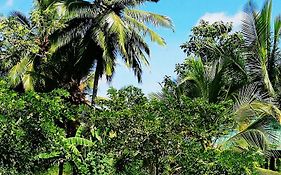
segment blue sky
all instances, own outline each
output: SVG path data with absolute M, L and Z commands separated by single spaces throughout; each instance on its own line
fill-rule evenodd
M 198 23 L 198 21 L 202 18 L 211 22 L 218 21 L 233 21 L 235 29 L 239 29 L 240 19 L 241 21 L 243 7 L 249 0 L 162 0 L 158 3 L 146 3 L 142 8 L 146 10 L 169 16 L 173 20 L 175 28 L 175 32 L 165 29 L 155 29 L 161 36 L 165 38 L 167 44 L 165 47 L 161 47 L 149 42 L 151 47 L 150 68 L 144 68 L 143 80 L 142 84 L 138 84 L 136 79 L 131 71 L 126 68 L 123 63 L 120 63 L 118 67 L 113 81 L 109 84 L 102 80 L 99 89 L 99 95 L 103 96 L 106 95 L 106 90 L 111 86 L 118 88 L 129 85 L 133 85 L 142 88 L 145 93 L 155 92 L 160 90 L 160 83 L 165 75 L 175 77 L 174 70 L 175 64 L 180 63 L 184 60 L 185 56 L 179 47 L 183 43 L 188 40 L 191 28 Z M 32 0 L 0 0 L 0 13 L 4 14 L 8 14 L 9 11 L 15 10 L 19 10 L 23 12 L 28 13 L 32 7 Z M 273 0 L 273 15 L 281 14 L 281 0 Z M 264 0 L 255 0 L 258 7 L 262 6 Z

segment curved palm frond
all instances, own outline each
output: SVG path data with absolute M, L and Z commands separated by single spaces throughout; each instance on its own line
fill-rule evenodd
M 216 102 L 218 99 L 223 88 L 223 76 L 226 72 L 224 65 L 224 63 L 220 60 L 215 61 L 205 66 L 201 58 L 195 59 L 196 58 L 192 58 L 187 60 L 186 64 L 187 68 L 186 74 L 182 76 L 184 77 L 179 77 L 179 86 L 183 85 L 187 86 L 186 92 L 190 94 L 197 95 L 194 97 L 202 97 L 206 99 L 211 102 Z
M 257 119 L 258 116 L 270 116 L 274 117 L 277 121 L 281 122 L 281 112 L 275 104 L 275 102 L 269 95 L 265 93 L 260 93 L 262 92 L 258 89 L 258 85 L 257 83 L 253 83 L 243 87 L 238 93 L 237 96 L 234 96 L 236 102 L 234 106 L 234 112 L 238 118 L 237 119 L 243 126 L 245 123 L 249 123 L 248 124 Z
M 134 18 L 131 17 L 127 15 L 125 15 L 125 20 L 130 24 L 136 28 L 139 32 L 143 32 L 144 37 L 147 33 L 148 33 L 152 42 L 155 42 L 160 45 L 163 46 L 166 44 L 164 39 L 155 32 L 149 28 L 145 25 Z
M 220 145 L 218 146 L 223 149 L 232 148 L 236 148 L 240 150 L 246 150 L 250 147 L 254 147 L 258 149 L 263 153 L 267 150 L 269 146 L 269 142 L 263 132 L 260 131 L 256 129 L 249 129 L 251 130 L 246 130 L 238 133 L 228 139 Z
M 118 6 L 117 7 L 121 6 L 122 7 L 126 6 L 129 7 L 133 7 L 144 4 L 146 2 L 155 2 L 155 3 L 159 1 L 160 0 L 112 0 L 114 1 L 110 3 Z
M 118 48 L 121 54 L 126 58 L 128 57 L 127 52 L 125 46 L 125 42 L 127 38 L 127 34 L 128 32 L 124 22 L 123 21 L 116 13 L 112 12 L 106 17 L 107 27 L 109 29 L 110 33 L 114 33 L 115 34 L 117 38 Z M 127 65 L 128 67 L 129 63 L 127 60 Z
M 27 56 L 22 59 L 14 66 L 12 68 L 9 72 L 8 75 L 9 78 L 12 86 L 15 87 L 21 83 L 22 81 L 25 90 L 29 91 L 34 89 L 33 79 L 30 73 L 34 71 L 33 66 L 33 60 L 32 60 Z
M 142 10 L 130 9 L 126 8 L 124 11 L 125 15 L 127 15 L 137 20 L 142 23 L 146 23 L 153 24 L 155 26 L 159 26 L 169 28 L 173 28 L 173 25 L 171 19 L 166 16 L 161 15 L 149 12 L 144 11 Z
M 30 19 L 22 13 L 18 11 L 13 11 L 15 12 L 11 12 L 10 17 L 12 17 L 16 19 L 21 25 L 25 26 L 30 29 L 32 28 L 32 25 Z

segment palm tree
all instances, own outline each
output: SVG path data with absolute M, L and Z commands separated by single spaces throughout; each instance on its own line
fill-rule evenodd
M 1 45 L 1 50 L 5 50 L 1 54 L 1 64 L 6 66 L 2 66 L 2 71 L 7 75 L 8 73 L 12 85 L 17 86 L 22 82 L 23 87 L 28 90 L 33 89 L 32 80 L 31 76 L 27 72 L 32 72 L 34 67 L 33 65 L 33 61 L 29 61 L 34 59 L 34 55 L 31 54 L 30 48 L 35 46 L 28 41 L 33 40 L 34 34 L 32 30 L 32 25 L 29 19 L 25 16 L 19 12 L 13 12 L 8 19 L 1 20 L 4 27 L 1 32 L 3 37 L 4 42 L 5 41 L 10 44 L 5 44 Z M 9 31 L 13 31 L 13 35 L 7 36 L 9 35 Z M 23 45 L 23 40 L 25 39 L 27 44 Z M 16 30 L 21 27 L 25 30 Z
M 121 57 L 125 63 L 127 67 L 132 69 L 139 82 L 141 82 L 142 68 L 142 64 L 148 65 L 149 63 L 147 57 L 150 53 L 149 47 L 143 38 L 147 35 L 149 35 L 151 40 L 161 45 L 165 45 L 165 40 L 148 27 L 146 25 L 147 23 L 156 26 L 161 26 L 169 28 L 172 28 L 172 22 L 168 17 L 141 10 L 133 9 L 133 7 L 136 7 L 146 2 L 158 2 L 158 0 L 132 0 L 134 1 L 120 0 L 111 1 L 103 0 L 96 0 L 92 2 L 80 0 L 76 1 L 66 1 L 61 5 L 61 9 L 67 9 L 66 13 L 68 17 L 66 27 L 61 30 L 54 33 L 52 38 L 55 38 L 55 47 L 60 48 L 78 39 L 80 50 L 75 66 L 76 70 L 80 72 L 82 76 L 77 79 L 78 83 L 90 73 L 94 71 L 92 99 L 92 104 L 97 94 L 98 83 L 100 78 L 105 74 L 109 82 L 112 78 L 115 71 L 117 57 Z M 94 64 L 94 69 L 92 69 Z
M 275 18 L 274 23 L 272 20 L 272 0 L 267 0 L 264 5 L 260 12 L 256 10 L 254 6 L 252 0 L 248 3 L 245 9 L 245 13 L 243 22 L 242 27 L 242 32 L 244 36 L 246 45 L 247 53 L 246 55 L 248 72 L 251 77 L 253 82 L 257 82 L 259 87 L 271 97 L 278 101 L 277 97 L 280 96 L 280 89 L 277 87 L 281 85 L 278 77 L 280 76 L 280 56 L 279 43 L 281 31 L 281 15 Z M 261 125 L 264 127 L 268 127 L 269 125 L 264 123 L 262 120 L 258 120 L 254 123 Z M 276 123 L 280 126 L 280 113 Z M 280 131 L 275 133 L 275 135 L 279 135 L 279 140 L 281 135 Z M 279 107 L 280 107 L 280 102 L 278 103 Z M 278 144 L 280 147 L 280 141 Z M 271 163 L 271 169 L 272 167 L 272 161 Z
M 261 11 L 259 12 L 255 9 L 252 0 L 248 3 L 245 9 L 245 13 L 243 22 L 242 27 L 242 32 L 244 36 L 247 50 L 248 51 L 246 55 L 247 60 L 247 64 L 248 70 L 253 80 L 254 81 L 258 81 L 264 88 L 267 93 L 274 97 L 276 96 L 276 90 L 277 90 L 275 86 L 278 82 L 278 73 L 280 58 L 279 48 L 278 46 L 280 37 L 281 29 L 281 16 L 276 17 L 274 22 L 273 31 L 272 30 L 272 15 L 271 17 L 272 9 L 272 0 L 267 0 Z
M 236 103 L 234 106 L 234 112 L 236 119 L 238 123 L 238 127 L 234 134 L 230 135 L 226 141 L 221 142 L 220 147 L 224 149 L 237 149 L 241 151 L 254 147 L 267 159 L 273 160 L 281 156 L 280 152 L 276 150 L 276 146 L 279 147 L 281 146 L 280 137 L 281 139 L 281 132 L 280 134 L 281 125 L 279 124 L 281 120 L 281 112 L 275 104 L 273 99 L 266 94 L 261 92 L 257 83 L 245 86 L 241 89 L 238 94 L 235 95 Z M 272 162 L 269 169 L 274 170 Z
M 48 52 L 50 44 L 49 39 L 49 34 L 56 28 L 60 26 L 58 20 L 54 20 L 56 15 L 54 10 L 42 5 L 40 1 L 36 1 L 36 8 L 32 12 L 30 17 L 26 16 L 20 12 L 12 12 L 6 21 L 8 26 L 8 30 L 14 30 L 12 37 L 7 36 L 7 41 L 10 45 L 5 46 L 9 48 L 3 49 L 7 52 L 0 56 L 4 59 L 1 60 L 2 64 L 3 62 L 10 63 L 8 67 L 8 76 L 10 80 L 12 86 L 17 88 L 19 90 L 23 90 L 27 91 L 31 90 L 35 90 L 35 85 L 37 91 L 43 89 L 44 80 L 47 79 L 47 73 L 42 71 L 43 66 L 47 61 L 50 54 Z M 7 35 L 4 34 L 4 40 Z
M 244 67 L 245 67 L 244 61 L 240 61 L 240 59 L 235 59 L 234 55 L 229 56 L 221 49 L 213 45 L 209 45 L 208 42 L 202 48 L 203 51 L 215 51 L 216 58 L 211 61 L 204 61 L 209 59 L 203 58 L 205 59 L 190 57 L 182 64 L 175 68 L 179 76 L 177 82 L 173 83 L 167 82 L 168 86 L 168 93 L 172 92 L 176 96 L 184 94 L 192 98 L 202 97 L 214 103 L 231 98 L 236 102 L 233 113 L 235 114 L 238 124 L 238 128 L 233 132 L 238 132 L 229 139 L 229 143 L 235 141 L 236 144 L 243 142 L 244 147 L 246 142 L 248 146 L 254 146 L 262 151 L 268 157 L 274 157 L 278 156 L 278 152 L 272 152 L 272 145 L 276 144 L 280 146 L 280 133 L 273 127 L 273 123 L 278 123 L 279 127 L 281 113 L 276 105 L 273 98 L 263 93 L 264 91 L 260 90 L 261 87 L 259 82 L 248 85 L 248 82 L 245 82 L 236 88 L 233 88 L 231 83 L 229 84 L 227 80 L 237 76 L 241 72 L 245 75 Z M 161 94 L 156 94 L 155 97 L 166 98 Z M 247 70 L 251 70 L 249 66 L 249 62 L 247 62 Z M 247 61 L 249 60 L 249 51 L 247 55 Z M 187 44 L 192 46 L 193 42 Z M 238 144 L 238 148 L 242 146 Z M 235 66 L 235 69 L 231 69 Z M 246 86 L 243 88 L 240 86 Z
M 204 65 L 203 60 L 202 62 L 201 58 L 195 59 L 196 58 L 191 58 L 185 61 L 185 63 L 187 68 L 187 72 L 182 75 L 181 76 L 180 74 L 178 87 L 180 88 L 184 88 L 184 93 L 190 97 L 196 98 L 201 97 L 208 100 L 210 102 L 217 102 L 219 97 L 222 96 L 224 86 L 223 83 L 223 77 L 225 70 L 226 66 L 225 68 L 221 61 L 222 60 L 216 61 L 215 60 L 212 64 L 206 65 Z

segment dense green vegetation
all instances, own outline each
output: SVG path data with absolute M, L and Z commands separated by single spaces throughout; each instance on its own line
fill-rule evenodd
M 272 2 L 267 0 L 261 11 L 256 10 L 250 1 L 245 7 L 245 13 L 241 31 L 234 32 L 230 23 L 216 22 L 212 24 L 202 21 L 192 29 L 192 33 L 188 41 L 180 46 L 187 57 L 184 62 L 175 66 L 176 77 L 164 77 L 162 90 L 146 96 L 140 89 L 130 86 L 119 89 L 109 88 L 107 98 L 97 96 L 98 81 L 105 75 L 108 81 L 112 80 L 115 70 L 117 60 L 121 58 L 141 82 L 142 66 L 149 64 L 147 58 L 151 52 L 145 39 L 150 39 L 160 45 L 165 45 L 164 39 L 147 26 L 165 27 L 173 30 L 173 23 L 168 17 L 150 12 L 139 10 L 139 6 L 146 2 L 155 3 L 159 0 L 96 0 L 92 1 L 74 0 L 34 0 L 34 8 L 28 17 L 19 12 L 13 12 L 10 16 L 1 18 L 0 25 L 0 174 L 59 174 L 117 174 L 140 174 L 185 174 L 212 175 L 220 174 L 224 175 L 281 174 L 281 120 L 280 55 L 279 42 L 281 30 L 281 18 L 277 17 L 272 23 L 271 14 Z

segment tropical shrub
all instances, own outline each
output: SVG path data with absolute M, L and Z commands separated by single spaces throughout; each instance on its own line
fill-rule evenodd
M 55 119 L 59 119 L 65 105 L 63 102 L 63 98 L 68 94 L 63 91 L 57 90 L 47 94 L 40 94 L 33 92 L 24 94 L 20 94 L 8 89 L 8 84 L 2 80 L 0 82 L 0 127 L 1 125 L 0 138 L 1 155 L 0 162 L 1 168 L 5 169 L 9 172 L 15 172 L 15 174 L 30 174 L 37 170 L 43 168 L 48 165 L 34 160 L 35 155 L 41 152 L 49 149 L 55 145 L 60 137 L 64 133 L 62 129 L 58 128 L 55 124 Z

